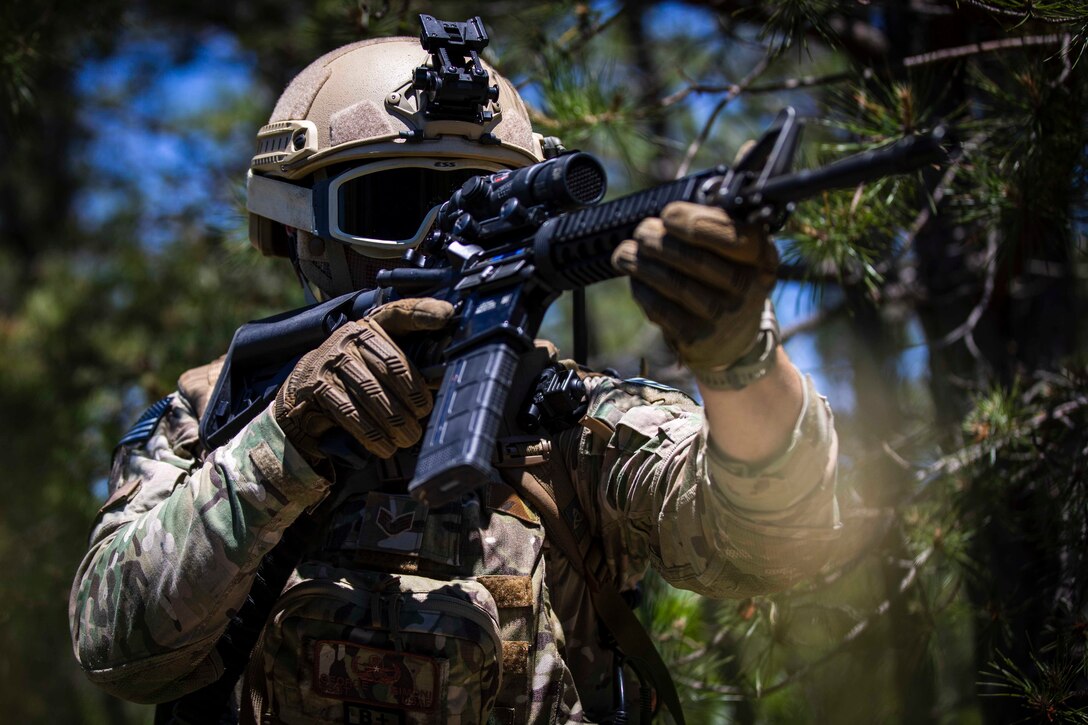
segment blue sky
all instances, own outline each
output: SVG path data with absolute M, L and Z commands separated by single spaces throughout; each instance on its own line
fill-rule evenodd
M 224 33 L 204 33 L 184 48 L 168 38 L 142 37 L 121 42 L 115 55 L 83 65 L 77 76 L 77 90 L 81 96 L 81 119 L 89 135 L 79 160 L 93 176 L 77 206 L 83 224 L 99 225 L 120 211 L 139 210 L 141 238 L 150 247 L 170 240 L 178 224 L 192 222 L 194 211 L 205 225 L 221 228 L 234 222 L 234 203 L 224 189 L 235 175 L 244 173 L 255 129 L 233 128 L 225 133 L 206 122 L 218 109 L 242 102 L 254 89 L 255 58 L 242 51 L 234 37 Z

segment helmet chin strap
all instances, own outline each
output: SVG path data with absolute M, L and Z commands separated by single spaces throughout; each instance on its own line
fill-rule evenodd
M 291 242 L 288 246 L 289 258 L 303 291 L 305 301 L 309 304 L 315 304 L 319 301 L 314 293 L 308 280 L 302 271 L 298 255 L 298 233 L 296 229 L 291 229 L 287 232 Z
M 351 291 L 355 288 L 346 254 L 346 245 L 337 240 L 329 239 L 324 239 L 325 255 L 330 268 L 334 289 Z

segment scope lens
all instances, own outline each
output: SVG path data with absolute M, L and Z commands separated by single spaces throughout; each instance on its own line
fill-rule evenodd
M 595 203 L 603 197 L 606 186 L 606 178 L 600 165 L 593 157 L 583 154 L 577 154 L 571 160 L 566 171 L 566 180 L 567 190 L 571 200 L 580 205 L 586 205 Z

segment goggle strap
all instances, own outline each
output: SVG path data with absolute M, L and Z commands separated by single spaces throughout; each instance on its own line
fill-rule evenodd
M 312 234 L 319 234 L 315 221 L 313 192 L 308 188 L 262 176 L 254 175 L 251 170 L 247 175 L 247 210 L 252 213 Z

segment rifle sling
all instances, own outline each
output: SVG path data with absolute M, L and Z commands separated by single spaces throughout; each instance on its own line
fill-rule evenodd
M 669 670 L 642 624 L 614 586 L 606 582 L 602 582 L 586 563 L 585 553 L 561 513 L 555 495 L 528 469 L 521 469 L 520 476 L 514 471 L 503 477 L 538 513 L 544 524 L 548 540 L 556 544 L 587 583 L 593 605 L 600 619 L 608 628 L 624 655 L 644 666 L 659 696 L 678 725 L 684 725 L 685 721 L 677 692 Z

